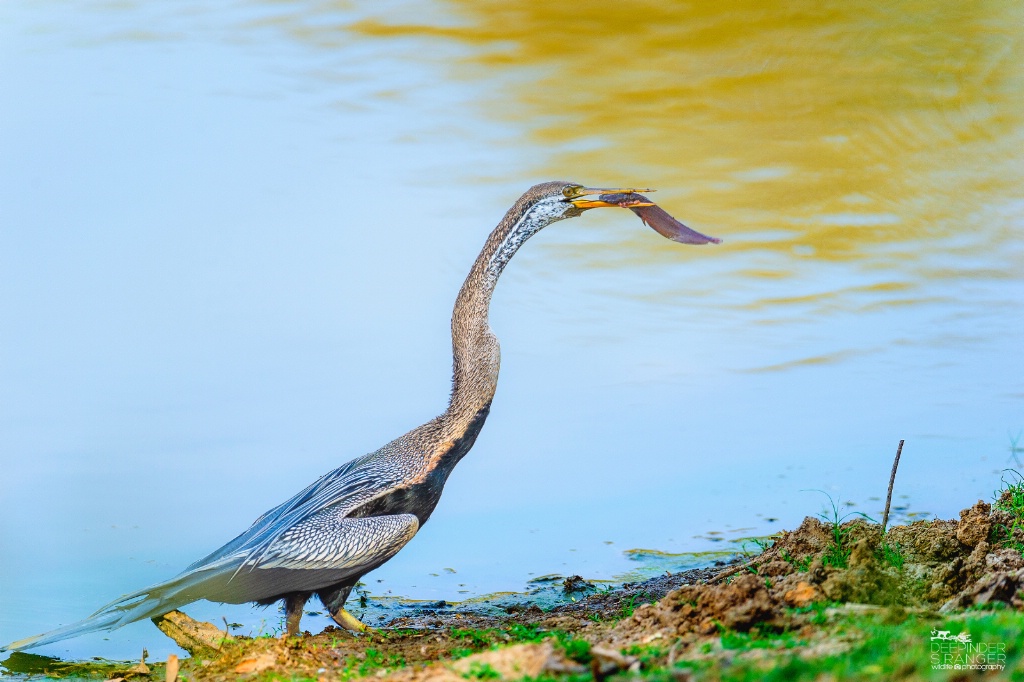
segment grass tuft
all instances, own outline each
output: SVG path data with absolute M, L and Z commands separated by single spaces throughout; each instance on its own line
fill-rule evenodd
M 995 508 L 1009 515 L 1009 520 L 1005 523 L 996 523 L 993 528 L 992 534 L 995 544 L 1017 550 L 1024 555 L 1024 476 L 1016 470 L 1010 469 L 1005 471 L 1001 479 L 1002 485 L 995 493 Z M 1012 474 L 1011 478 L 1007 478 L 1008 474 Z
M 884 541 L 878 548 L 876 554 L 879 560 L 888 564 L 898 570 L 902 570 L 905 562 L 905 557 L 902 546 L 897 542 L 892 542 Z
M 841 515 L 834 500 L 827 492 L 820 490 L 813 490 L 824 494 L 829 502 L 831 509 L 825 509 L 817 515 L 827 524 L 831 525 L 832 542 L 826 549 L 822 556 L 822 564 L 841 568 L 847 568 L 852 549 L 847 541 L 852 528 L 843 528 L 843 523 L 849 518 L 856 515 L 871 521 L 870 517 L 860 512 L 853 512 L 845 515 Z

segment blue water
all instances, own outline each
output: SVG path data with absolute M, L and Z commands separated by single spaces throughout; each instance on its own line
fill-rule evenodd
M 407 549 L 365 580 L 372 594 L 450 600 L 523 587 L 531 577 L 557 572 L 607 580 L 636 568 L 624 550 L 711 551 L 727 540 L 774 532 L 822 509 L 824 490 L 847 509 L 878 513 L 897 441 L 906 439 L 896 492 L 900 504 L 919 514 L 947 517 L 998 487 L 1000 469 L 1016 465 L 1010 442 L 1024 427 L 1021 204 L 1012 183 L 971 187 L 971 200 L 934 189 L 862 210 L 853 192 L 812 207 L 801 184 L 819 182 L 809 169 L 723 159 L 666 129 L 661 141 L 617 144 L 614 130 L 561 128 L 532 96 L 559 87 L 556 68 L 542 60 L 517 68 L 474 61 L 481 46 L 430 35 L 381 36 L 353 25 L 398 15 L 436 26 L 466 24 L 453 5 L 409 4 L 363 9 L 311 4 L 241 2 L 211 10 L 201 3 L 7 2 L 0 6 L 0 459 L 0 641 L 10 641 L 81 618 L 119 595 L 172 576 L 324 472 L 435 416 L 446 404 L 450 365 L 449 315 L 454 295 L 488 232 L 525 187 L 557 176 L 585 183 L 654 184 L 664 207 L 697 229 L 726 239 L 722 246 L 684 247 L 662 240 L 627 212 L 597 212 L 552 227 L 525 246 L 504 276 L 493 303 L 492 325 L 503 343 L 502 378 L 490 418 L 472 454 L 458 466 L 431 521 Z M 1010 92 L 987 103 L 1006 120 L 982 155 L 926 159 L 929 168 L 895 165 L 905 193 L 920 174 L 956 174 L 965 188 L 984 159 L 1011 179 L 1021 176 L 1019 99 Z M 163 657 L 176 649 L 148 623 L 44 647 L 38 653 L 67 657 Z M 199 604 L 192 615 L 271 629 L 280 623 L 276 610 Z M 701 168 L 700 185 L 682 186 L 683 168 Z M 688 126 L 717 120 L 702 109 L 683 121 Z M 767 195 L 770 182 L 787 182 L 790 194 Z

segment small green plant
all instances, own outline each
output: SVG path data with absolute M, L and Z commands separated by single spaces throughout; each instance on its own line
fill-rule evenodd
M 640 645 L 631 645 L 622 651 L 625 655 L 634 657 L 641 661 L 642 668 L 649 668 L 650 664 L 666 657 L 666 650 L 655 644 L 644 644 Z
M 491 629 L 485 629 L 481 630 L 473 629 L 452 629 L 451 636 L 456 639 L 464 641 L 468 640 L 469 645 L 478 648 L 483 648 L 491 645 L 495 640 L 495 631 Z
M 510 626 L 507 631 L 509 639 L 519 642 L 538 642 L 551 636 L 550 632 L 540 630 L 537 625 L 529 624 L 527 625 L 516 623 Z
M 636 594 L 630 596 L 628 600 L 622 603 L 621 608 L 621 618 L 627 618 L 632 616 L 635 610 L 635 603 L 637 596 Z
M 255 634 L 249 633 L 254 638 L 278 638 L 285 628 L 285 624 L 283 616 L 279 621 L 277 626 L 271 627 L 270 631 L 266 631 L 268 625 L 265 619 L 262 619 L 259 630 Z
M 569 633 L 560 632 L 557 636 L 557 641 L 558 645 L 563 651 L 566 657 L 579 663 L 588 664 L 592 659 L 590 648 L 590 643 L 585 640 L 573 638 Z
M 905 562 L 905 557 L 903 553 L 903 548 L 896 542 L 883 541 L 876 553 L 879 560 L 888 564 L 901 571 Z
M 831 505 L 831 512 L 827 508 L 817 515 L 831 527 L 832 541 L 823 554 L 822 563 L 839 568 L 846 568 L 852 549 L 847 541 L 851 528 L 843 528 L 842 524 L 851 516 L 858 515 L 866 519 L 871 520 L 867 515 L 860 512 L 853 512 L 845 515 L 841 515 L 833 498 L 826 491 L 814 490 L 825 495 Z
M 1001 485 L 994 495 L 995 499 L 994 507 L 1008 514 L 1010 518 L 1009 523 L 998 523 L 994 525 L 992 532 L 992 538 L 996 544 L 1016 550 L 1024 554 L 1024 475 L 1013 469 L 1005 470 L 1001 480 Z
M 374 648 L 367 648 L 362 654 L 346 657 L 339 671 L 339 679 L 348 680 L 373 674 L 379 674 L 383 671 L 388 671 L 404 667 L 406 662 L 403 656 L 393 653 L 386 653 Z
M 798 639 L 794 633 L 786 631 L 781 633 L 763 632 L 757 628 L 753 628 L 749 632 L 743 633 L 732 630 L 725 629 L 721 632 L 720 637 L 722 648 L 728 650 L 775 649 L 791 649 L 806 643 Z
M 823 601 L 812 603 L 804 606 L 787 609 L 787 612 L 793 614 L 811 614 L 809 620 L 812 625 L 825 625 L 829 620 L 827 612 L 829 608 L 841 606 L 840 602 L 828 601 Z
M 481 663 L 477 661 L 472 663 L 467 674 L 462 676 L 467 679 L 489 680 L 498 679 L 501 677 L 500 673 L 487 663 Z
M 751 559 L 761 554 L 774 544 L 774 540 L 767 538 L 761 538 L 755 537 L 753 538 L 745 539 L 741 544 L 741 552 L 746 558 Z M 758 547 L 756 552 L 752 552 L 747 549 L 747 541 Z
M 405 659 L 401 656 L 393 653 L 388 654 L 373 648 L 367 648 L 365 651 L 366 658 L 359 667 L 359 674 L 362 676 L 375 672 L 381 669 L 391 669 L 404 667 L 406 663 Z
M 782 549 L 780 553 L 781 558 L 788 563 L 793 566 L 796 571 L 803 573 L 808 571 L 813 558 L 809 555 L 805 556 L 801 559 L 797 560 L 786 549 Z
M 658 600 L 642 592 L 630 595 L 629 599 L 622 602 L 619 618 L 628 618 L 632 616 L 637 606 L 647 603 L 654 603 Z

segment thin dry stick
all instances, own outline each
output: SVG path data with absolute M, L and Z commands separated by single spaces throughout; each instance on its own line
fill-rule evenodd
M 708 579 L 708 584 L 714 584 L 752 567 L 758 564 L 764 555 L 762 554 L 750 561 L 743 564 L 734 566 L 719 573 L 709 580 Z
M 682 642 L 682 638 L 677 638 L 675 642 L 670 649 L 668 653 L 667 660 L 667 665 L 670 669 L 674 666 L 676 653 L 678 648 Z
M 882 534 L 884 535 L 887 525 L 894 483 L 895 478 L 902 450 L 905 441 L 901 439 L 899 443 L 892 469 L 889 483 L 887 496 L 882 521 Z
M 168 657 L 166 665 L 166 673 L 165 678 L 166 682 L 176 682 L 178 677 L 179 667 L 179 661 L 177 655 L 171 653 Z

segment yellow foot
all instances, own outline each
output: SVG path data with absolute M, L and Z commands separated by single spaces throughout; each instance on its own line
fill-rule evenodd
M 338 625 L 347 630 L 354 632 L 372 632 L 373 630 L 344 609 L 340 609 L 337 613 L 331 613 L 332 618 Z

